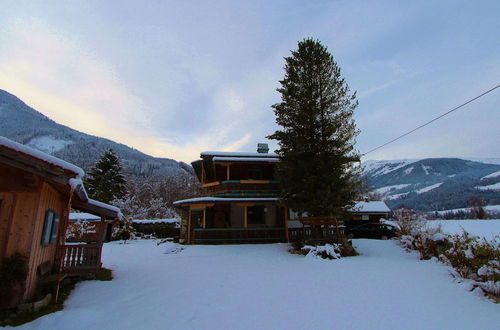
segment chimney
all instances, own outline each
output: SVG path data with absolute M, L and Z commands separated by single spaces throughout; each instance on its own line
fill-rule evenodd
M 257 150 L 258 153 L 265 153 L 267 154 L 269 150 L 268 144 L 264 143 L 258 143 Z

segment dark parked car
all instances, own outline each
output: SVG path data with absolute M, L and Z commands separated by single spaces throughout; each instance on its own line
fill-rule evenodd
M 395 227 L 391 225 L 378 223 L 369 223 L 361 225 L 346 229 L 346 234 L 349 239 L 354 238 L 367 238 L 384 239 L 388 239 L 397 236 Z

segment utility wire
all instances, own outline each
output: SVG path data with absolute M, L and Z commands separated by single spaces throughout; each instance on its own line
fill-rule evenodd
M 443 117 L 453 112 L 474 101 L 491 92 L 500 87 L 500 84 L 496 86 L 471 99 L 464 103 L 435 118 L 415 128 L 410 131 L 399 136 L 379 146 L 370 150 L 367 152 L 362 154 L 362 156 L 364 156 L 387 145 L 392 143 L 418 130 Z

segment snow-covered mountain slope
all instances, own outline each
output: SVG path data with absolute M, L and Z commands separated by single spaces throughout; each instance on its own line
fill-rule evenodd
M 89 169 L 94 164 L 105 149 L 112 148 L 118 153 L 126 170 L 130 173 L 139 176 L 164 175 L 176 175 L 192 173 L 191 167 L 184 163 L 165 158 L 157 158 L 147 155 L 125 145 L 114 142 L 110 140 L 83 133 L 57 123 L 28 106 L 14 95 L 0 89 L 0 135 L 35 148 L 44 152 L 48 153 L 86 169 Z
M 391 208 L 408 207 L 427 211 L 431 210 L 459 208 L 468 206 L 468 202 L 471 197 L 480 197 L 488 204 L 500 204 L 500 164 L 500 158 L 489 158 L 482 162 L 478 158 L 473 161 L 468 159 L 448 158 L 430 158 L 426 159 L 416 159 L 369 161 L 363 163 L 366 178 L 370 188 L 382 196 Z

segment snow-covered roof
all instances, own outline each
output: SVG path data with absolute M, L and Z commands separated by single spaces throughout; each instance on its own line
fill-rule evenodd
M 69 215 L 69 220 L 101 220 L 101 217 L 93 214 L 80 212 L 71 212 Z
M 52 156 L 40 151 L 19 143 L 11 140 L 4 137 L 0 136 L 0 146 L 10 149 L 14 151 L 19 152 L 40 160 L 47 163 L 54 165 L 63 169 L 74 173 L 80 177 L 84 177 L 85 174 L 83 170 L 79 167 L 56 157 Z
M 391 211 L 385 203 L 384 201 L 370 201 L 366 202 L 362 201 L 363 202 L 356 202 L 356 203 L 355 207 L 350 211 L 358 212 L 362 212 L 371 213 L 369 212 L 378 213 L 387 213 L 391 212 Z
M 214 161 L 221 162 L 271 162 L 273 163 L 278 162 L 281 160 L 279 158 L 263 157 L 223 157 L 217 156 L 213 158 Z
M 169 219 L 136 219 L 132 220 L 134 224 L 135 223 L 151 224 L 158 223 L 179 223 L 180 221 L 180 219 L 176 218 L 171 218 Z
M 253 153 L 245 152 L 228 152 L 210 151 L 206 151 L 201 153 L 201 156 L 210 156 L 231 157 L 246 157 L 267 158 L 277 158 L 278 156 L 277 154 L 271 153 L 261 153 L 251 152 Z
M 114 206 L 88 198 L 88 204 L 95 206 L 115 212 L 119 214 L 121 214 L 120 211 L 120 209 Z
M 236 198 L 209 197 L 198 197 L 194 198 L 176 201 L 172 204 L 177 205 L 188 204 L 199 203 L 203 203 L 208 202 L 206 203 L 227 202 L 274 202 L 278 200 L 278 198 L 270 197 L 269 198 L 263 197 Z

